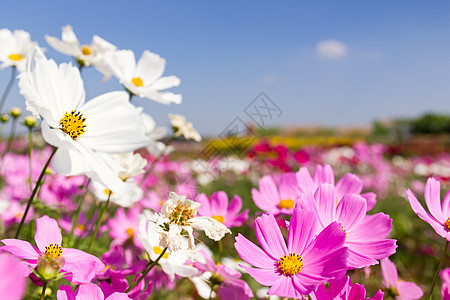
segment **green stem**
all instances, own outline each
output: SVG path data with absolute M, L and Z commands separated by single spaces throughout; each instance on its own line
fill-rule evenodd
M 2 155 L 2 159 L 10 150 L 15 133 L 15 131 L 17 123 L 17 118 L 13 118 L 12 122 L 9 136 L 7 142 L 6 150 L 5 151 Z
M 78 221 L 80 212 L 83 205 L 86 197 L 89 191 L 88 186 L 89 188 L 90 180 L 91 179 L 87 179 L 85 185 L 85 191 L 82 196 L 80 194 L 79 198 L 79 201 L 76 213 L 75 214 L 72 221 L 72 227 L 70 233 L 68 237 L 68 243 L 71 247 L 71 243 L 75 227 L 77 226 Z
M 167 247 L 163 249 L 163 250 L 156 260 L 149 266 L 137 280 L 133 283 L 132 284 L 125 292 L 126 293 L 130 292 L 135 286 L 143 280 L 148 273 L 152 270 L 154 266 L 156 266 L 159 261 L 167 251 Z
M 29 145 L 28 146 L 28 151 L 29 169 L 29 181 L 30 191 L 32 188 L 32 145 L 32 129 L 33 128 L 29 127 L 28 138 Z
M 436 271 L 435 276 L 430 289 L 428 298 L 429 300 L 433 298 L 432 297 L 433 291 L 443 265 L 446 258 L 448 249 L 449 243 L 450 242 L 446 241 L 443 254 L 439 265 L 437 270 Z
M 110 190 L 108 196 L 106 203 L 101 210 L 98 219 L 94 233 L 92 236 L 90 241 L 89 244 L 87 252 L 89 252 L 90 253 L 95 239 L 102 221 L 103 216 L 107 208 L 110 201 L 111 196 L 112 192 Z
M 45 294 L 47 286 L 47 281 L 45 280 L 43 280 L 43 284 L 41 296 L 41 300 L 45 300 Z
M 9 82 L 4 92 L 0 101 L 0 113 L 3 109 L 3 106 L 10 91 L 15 80 L 16 74 L 16 67 L 14 66 L 12 66 L 11 73 L 11 77 Z
M 46 172 L 46 170 L 49 164 L 55 153 L 58 148 L 54 147 L 53 148 L 52 153 L 44 166 L 40 174 L 35 186 L 29 199 L 24 213 L 18 228 L 15 235 L 15 239 L 17 239 L 27 215 L 30 208 L 35 195 L 38 190 L 42 180 Z

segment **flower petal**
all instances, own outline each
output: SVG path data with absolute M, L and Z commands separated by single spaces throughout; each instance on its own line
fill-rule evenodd
M 265 214 L 255 220 L 255 230 L 256 236 L 260 244 L 265 251 L 275 260 L 277 260 L 284 255 L 288 254 L 285 240 L 284 239 L 279 227 L 273 215 L 267 215 Z
M 398 274 L 397 269 L 394 263 L 387 258 L 385 258 L 380 261 L 383 279 L 383 284 L 385 288 L 389 288 L 391 287 L 395 289 L 397 288 L 398 278 Z
M 38 249 L 31 245 L 29 242 L 16 239 L 4 239 L 0 241 L 5 244 L 5 246 L 0 248 L 2 251 L 6 251 L 9 252 L 19 258 L 26 260 L 36 260 L 37 262 L 37 259 L 40 253 Z
M 77 249 L 67 248 L 63 248 L 62 256 L 65 260 L 63 270 L 67 272 L 72 272 L 73 276 L 73 281 L 77 283 L 90 283 L 94 276 L 98 273 L 104 270 L 105 266 L 98 258 L 83 251 Z
M 446 221 L 449 216 L 444 216 L 442 212 L 441 206 L 440 191 L 440 182 L 433 178 L 429 178 L 425 186 L 424 195 L 425 200 L 431 215 L 435 217 L 439 221 L 443 223 Z
M 288 235 L 288 253 L 295 253 L 299 254 L 304 252 L 303 251 L 311 242 L 315 238 L 317 231 L 317 218 L 314 212 L 309 211 L 304 209 L 300 209 L 298 205 L 294 210 L 293 214 L 290 220 L 289 230 Z
M 276 261 L 266 253 L 242 235 L 238 234 L 235 238 L 236 241 L 234 245 L 236 250 L 241 258 L 246 262 L 256 267 L 261 268 L 274 268 Z
M 56 244 L 61 246 L 62 240 L 62 236 L 57 221 L 45 215 L 45 216 L 41 217 L 36 220 L 36 226 L 35 241 L 38 248 L 42 253 L 45 253 L 45 247 L 51 244 Z

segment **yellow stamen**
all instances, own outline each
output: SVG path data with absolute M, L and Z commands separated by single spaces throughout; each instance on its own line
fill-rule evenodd
M 23 57 L 21 56 L 23 55 L 17 54 L 12 54 L 7 57 L 11 60 L 16 61 L 21 61 Z
M 81 49 L 82 54 L 86 56 L 91 55 L 92 53 L 92 48 L 86 45 L 83 45 Z
M 448 231 L 450 231 L 450 218 L 448 218 L 444 224 L 445 229 Z
M 105 189 L 104 192 L 107 196 L 109 196 L 110 192 L 112 196 L 112 191 L 108 189 Z
M 164 250 L 159 247 L 155 246 L 153 249 L 155 254 L 159 256 L 163 251 Z M 167 252 L 163 254 L 162 258 L 168 259 L 168 254 Z
M 224 217 L 219 215 L 217 216 L 212 216 L 212 218 L 220 222 L 221 223 L 225 222 L 224 221 Z
M 292 208 L 296 205 L 295 204 L 291 199 L 283 199 L 279 202 L 278 206 L 281 210 L 283 208 L 288 209 Z
M 189 206 L 185 203 L 178 203 L 169 216 L 170 223 L 174 223 L 180 226 L 185 226 L 188 224 L 188 220 L 194 217 L 194 210 L 188 207 Z
M 81 224 L 77 225 L 77 228 L 82 231 L 84 231 L 86 229 L 85 225 Z
M 143 86 L 143 80 L 139 77 L 136 77 L 132 78 L 131 82 L 136 86 L 139 87 Z
M 85 127 L 84 122 L 87 120 L 83 116 L 81 112 L 76 112 L 73 110 L 69 113 L 66 112 L 60 121 L 60 129 L 64 132 L 71 136 L 72 139 L 75 140 L 85 132 Z
M 61 257 L 62 251 L 63 253 L 61 246 L 57 244 L 51 244 L 47 246 L 45 246 L 45 256 L 47 256 L 49 258 L 57 258 Z
M 126 231 L 129 236 L 129 238 L 132 238 L 134 234 L 134 230 L 132 228 L 128 228 Z
M 345 233 L 347 239 L 347 234 L 346 230 L 342 225 L 341 227 L 341 231 Z
M 278 267 L 281 272 L 285 275 L 287 276 L 291 276 L 296 274 L 301 271 L 302 267 L 303 267 L 302 258 L 300 255 L 294 253 L 290 253 L 287 255 L 283 255 L 278 262 Z

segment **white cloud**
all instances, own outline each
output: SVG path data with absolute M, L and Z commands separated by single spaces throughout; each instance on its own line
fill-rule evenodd
M 317 54 L 321 57 L 327 59 L 336 60 L 340 59 L 344 57 L 348 54 L 349 50 L 348 46 L 341 42 L 333 39 L 328 39 L 330 40 L 325 40 L 321 41 L 317 44 L 316 51 Z

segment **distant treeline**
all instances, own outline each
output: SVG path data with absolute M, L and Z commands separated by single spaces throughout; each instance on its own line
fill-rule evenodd
M 372 133 L 375 135 L 397 135 L 402 136 L 414 134 L 450 134 L 450 114 L 445 114 L 427 113 L 422 116 L 414 119 L 398 119 L 391 121 L 387 122 L 375 121 L 373 124 Z

